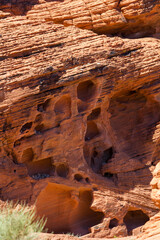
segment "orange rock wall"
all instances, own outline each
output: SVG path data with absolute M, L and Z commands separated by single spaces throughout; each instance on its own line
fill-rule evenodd
M 91 189 L 83 188 L 82 187 L 78 189 L 74 187 L 70 187 L 61 184 L 49 183 L 45 189 L 41 191 L 37 199 L 36 204 L 37 213 L 41 216 L 45 216 L 47 218 L 47 222 L 46 226 L 50 231 L 54 231 L 54 233 L 67 233 L 72 232 L 75 234 L 83 234 L 88 233 L 88 229 L 93 225 L 95 225 L 102 221 L 104 216 L 103 213 L 94 211 L 90 208 L 93 198 Z
M 48 214 L 43 209 L 43 204 L 49 206 L 48 210 L 52 217 L 55 213 L 58 219 L 62 218 L 67 231 L 83 234 L 89 232 L 94 236 L 125 236 L 134 229 L 128 224 L 132 214 L 137 219 L 145 220 L 154 215 L 158 210 L 150 198 L 151 189 L 149 185 L 152 178 L 152 173 L 159 160 L 159 132 L 160 110 L 159 74 L 160 64 L 159 23 L 160 19 L 159 8 L 159 1 L 135 1 L 131 0 L 113 1 L 72 1 L 68 0 L 60 1 L 17 1 L 12 3 L 5 1 L 0 2 L 0 138 L 0 196 L 2 200 L 26 200 L 29 204 L 37 203 L 39 213 Z M 73 189 L 80 194 L 80 188 L 93 189 L 93 201 L 84 206 L 83 200 L 73 200 L 70 196 L 67 205 L 65 191 L 69 194 Z M 67 216 L 70 211 L 74 214 L 71 219 L 78 222 L 78 227 L 71 227 Z M 65 230 L 59 229 L 59 220 L 53 223 L 57 232 Z M 85 230 L 80 222 L 83 217 L 88 224 Z M 58 213 L 55 207 L 55 200 L 63 210 Z M 102 214 L 104 219 L 96 215 L 95 212 Z M 100 227 L 90 227 L 100 222 Z M 57 189 L 53 184 L 60 184 Z

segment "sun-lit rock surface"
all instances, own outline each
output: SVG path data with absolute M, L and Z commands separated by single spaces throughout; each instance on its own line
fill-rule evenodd
M 0 138 L 0 199 L 5 200 L 24 200 L 31 204 L 36 203 L 38 212 L 47 216 L 58 216 L 52 221 L 48 220 L 48 227 L 60 233 L 69 231 L 83 235 L 87 233 L 89 237 L 123 237 L 133 234 L 137 234 L 136 230 L 158 212 L 158 208 L 151 199 L 151 190 L 150 183 L 155 166 L 159 161 L 160 90 L 159 70 L 160 66 L 159 13 L 159 1 L 135 1 L 131 0 L 113 1 L 67 0 L 61 1 L 25 0 L 18 0 L 11 3 L 5 0 L 0 3 Z M 83 191 L 90 195 L 90 201 L 84 204 Z M 84 222 L 87 227 L 83 228 Z M 77 225 L 72 224 L 77 221 Z
M 159 34 L 159 23 L 158 25 L 160 19 L 159 12 L 160 9 L 159 0 L 152 1 L 144 0 L 76 0 L 34 0 L 18 0 L 10 3 L 9 1 L 3 0 L 0 9 L 0 10 L 11 15 L 23 15 L 27 14 L 27 17 L 30 19 L 38 20 L 42 19 L 66 26 L 74 25 L 79 28 L 88 29 L 92 30 L 99 33 L 107 33 L 116 35 L 121 34 L 125 37 L 131 37 L 135 38 L 147 36 L 155 34 Z M 9 16 L 3 13 L 3 17 Z

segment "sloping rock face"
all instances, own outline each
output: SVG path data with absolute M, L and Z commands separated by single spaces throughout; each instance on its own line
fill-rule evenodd
M 48 217 L 47 228 L 58 233 L 70 231 L 77 234 L 85 234 L 91 232 L 89 236 L 106 237 L 123 236 L 132 235 L 133 229 L 142 225 L 159 210 L 151 201 L 149 184 L 152 178 L 152 173 L 159 159 L 160 83 L 159 77 L 160 61 L 160 29 L 159 25 L 160 17 L 160 6 L 159 1 L 135 1 L 131 0 L 113 1 L 69 1 L 19 0 L 15 1 L 1 1 L 0 6 L 0 111 L 0 170 L 1 174 L 0 183 L 0 196 L 2 200 L 24 200 L 31 204 L 36 203 L 37 211 L 40 215 L 44 214 Z M 52 220 L 55 214 L 56 219 Z

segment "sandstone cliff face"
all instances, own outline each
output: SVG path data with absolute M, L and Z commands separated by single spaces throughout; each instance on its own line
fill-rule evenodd
M 0 167 L 1 176 L 0 181 L 0 196 L 2 200 L 13 199 L 25 200 L 31 204 L 36 203 L 38 214 L 48 216 L 47 226 L 52 230 L 58 233 L 70 231 L 77 234 L 85 234 L 91 231 L 90 236 L 126 236 L 132 233 L 133 229 L 142 225 L 159 210 L 151 201 L 149 184 L 152 178 L 152 173 L 159 160 L 159 130 L 160 112 L 159 71 L 160 65 L 159 24 L 160 18 L 159 1 L 135 1 L 131 0 L 113 1 L 72 1 L 68 0 L 60 1 L 22 1 L 18 0 L 12 3 L 3 0 L 0 6 L 0 111 L 0 152 L 1 156 Z M 52 220 L 55 214 L 57 219 Z

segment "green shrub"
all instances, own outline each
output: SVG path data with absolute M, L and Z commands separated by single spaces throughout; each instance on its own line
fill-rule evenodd
M 15 206 L 12 202 L 8 203 L 8 201 L 5 206 L 0 209 L 0 240 L 31 240 L 38 239 L 37 233 L 41 233 L 44 228 L 46 222 L 43 218 L 41 219 L 36 217 L 36 215 L 35 210 L 28 207 L 23 204 L 24 205 L 20 205 L 16 204 Z

